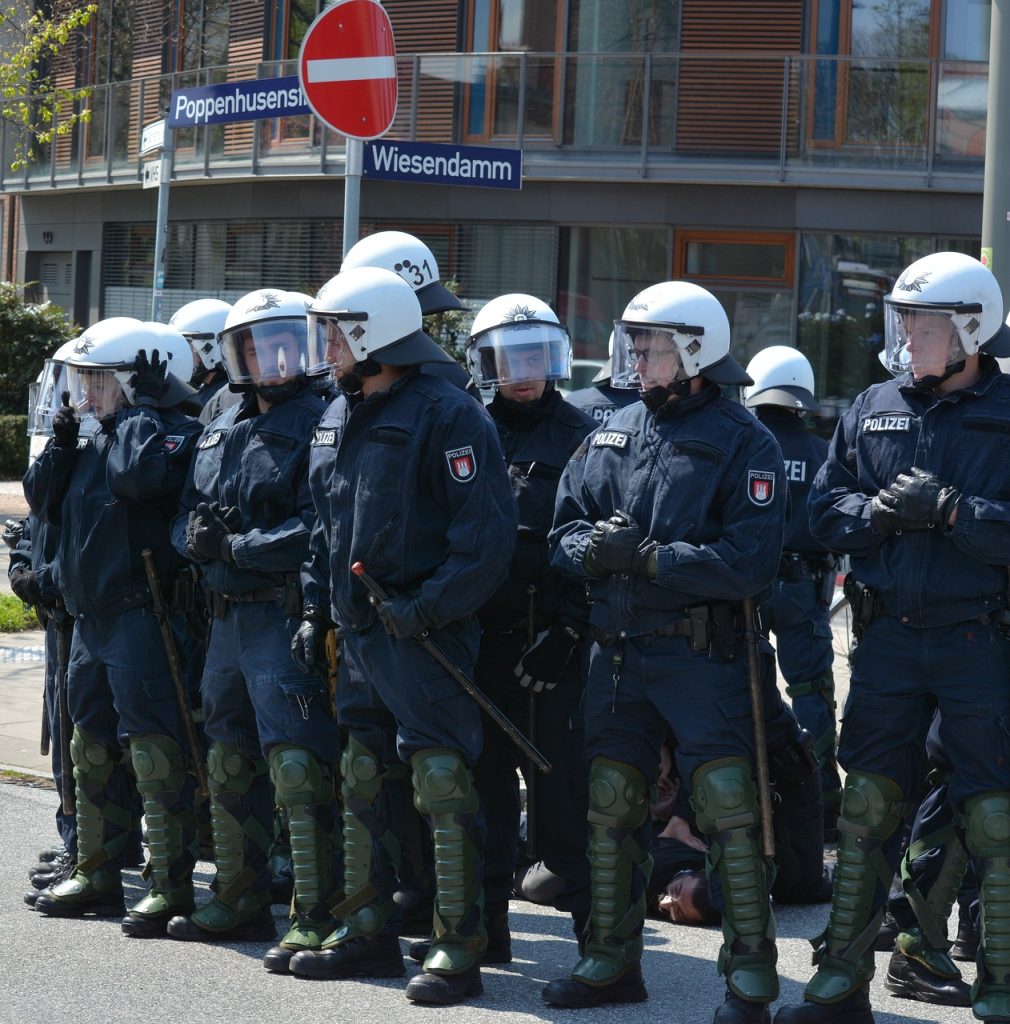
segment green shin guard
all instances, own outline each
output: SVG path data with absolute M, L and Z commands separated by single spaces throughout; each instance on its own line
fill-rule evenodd
M 708 838 L 707 872 L 718 876 L 724 904 L 722 919 L 724 941 L 717 966 L 731 991 L 743 1001 L 768 1004 L 778 996 L 774 921 L 769 902 L 768 865 L 760 853 L 757 797 L 748 761 L 738 758 L 726 758 L 704 764 L 694 772 L 692 792 L 698 827 Z
M 846 779 L 838 825 L 839 833 L 837 860 L 829 919 L 825 931 L 812 941 L 815 947 L 813 962 L 818 967 L 805 992 L 806 1001 L 827 1004 L 841 1002 L 867 986 L 874 973 L 873 944 L 883 917 L 886 896 L 893 874 L 880 848 L 900 825 L 912 808 L 904 800 L 900 787 L 888 778 L 868 773 L 850 772 Z
M 122 884 L 119 866 L 132 824 L 131 809 L 112 802 L 107 793 L 107 787 L 120 755 L 75 726 L 70 742 L 71 758 L 73 762 L 77 808 L 78 864 L 73 875 L 56 886 L 36 902 L 37 909 L 49 914 L 71 914 L 75 908 L 99 905 L 108 913 L 122 912 Z
M 192 920 L 202 931 L 224 933 L 255 919 L 268 909 L 270 899 L 267 869 L 272 823 L 268 816 L 264 821 L 257 812 L 260 802 L 267 813 L 272 802 L 268 796 L 255 790 L 269 788 L 266 763 L 262 758 L 249 756 L 234 748 L 214 741 L 208 753 L 208 781 L 215 862 L 217 869 L 217 891 L 213 899 L 192 914 Z
M 979 882 L 981 917 L 981 941 L 978 958 L 979 972 L 971 992 L 973 1014 L 982 1021 L 1010 1019 L 1010 792 L 996 792 L 973 798 L 966 803 L 968 849 L 975 859 Z
M 282 947 L 296 949 L 319 949 L 323 939 L 334 927 L 330 906 L 335 902 L 333 856 L 337 823 L 333 815 L 334 785 L 332 771 L 305 748 L 290 746 L 276 746 L 269 751 L 269 768 L 277 802 L 287 814 L 294 874 L 293 924 L 280 943 Z
M 184 803 L 183 794 L 188 776 L 186 755 L 171 737 L 153 734 L 131 738 L 131 757 L 139 791 L 143 800 L 148 833 L 149 869 L 152 885 L 150 892 L 130 910 L 130 915 L 147 919 L 167 921 L 171 915 L 193 911 L 192 872 L 197 858 L 196 819 L 193 807 Z
M 903 889 L 917 918 L 918 926 L 898 933 L 896 941 L 896 949 L 910 959 L 921 962 L 929 971 L 941 977 L 953 979 L 962 977 L 949 954 L 951 944 L 947 936 L 947 923 L 968 864 L 968 853 L 951 824 L 944 828 L 920 839 L 908 847 L 902 860 L 901 871 Z M 943 851 L 941 867 L 926 896 L 922 894 L 915 882 L 912 872 L 913 861 L 938 846 Z
M 400 844 L 396 822 L 386 821 L 388 808 L 384 792 L 385 780 L 405 777 L 406 767 L 401 764 L 386 766 L 355 737 L 350 735 L 341 758 L 341 790 L 343 806 L 343 823 L 344 901 L 334 908 L 334 915 L 342 920 L 342 926 L 324 941 L 323 948 L 330 949 L 357 938 L 371 938 L 382 934 L 396 910 L 393 898 L 397 886 L 396 877 L 400 864 Z M 386 863 L 377 863 L 376 846 L 385 854 Z
M 598 757 L 591 762 L 589 777 L 589 854 L 591 874 L 591 904 L 588 935 L 584 954 L 572 972 L 572 979 L 593 987 L 613 985 L 639 966 L 643 947 L 642 935 L 646 906 L 646 887 L 652 868 L 652 859 L 635 838 L 635 832 L 647 821 L 650 792 L 644 776 L 631 765 Z
M 481 840 L 476 827 L 479 799 L 469 770 L 458 753 L 446 749 L 432 748 L 417 752 L 411 759 L 416 807 L 431 824 L 434 845 L 436 888 L 432 943 L 424 964 L 425 972 L 449 975 L 460 974 L 477 968 L 487 943 L 483 914 L 483 895 L 481 883 Z
M 801 696 L 806 696 L 816 693 L 824 700 L 830 712 L 832 725 L 819 736 L 814 737 L 813 752 L 818 762 L 822 767 L 828 762 L 834 762 L 837 748 L 837 734 L 835 688 L 833 675 L 830 669 L 824 675 L 808 681 L 787 686 L 786 693 L 792 701 Z

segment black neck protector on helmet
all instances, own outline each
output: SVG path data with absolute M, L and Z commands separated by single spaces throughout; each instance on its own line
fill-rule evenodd
M 295 397 L 308 386 L 308 379 L 303 373 L 295 377 L 278 384 L 254 384 L 253 389 L 258 396 L 272 405 L 279 405 Z
M 370 356 L 363 360 L 355 362 L 350 372 L 341 375 L 336 381 L 337 386 L 347 395 L 359 395 L 362 389 L 363 378 L 376 376 L 382 372 L 381 364 Z
M 943 375 L 932 375 L 917 379 L 912 378 L 911 386 L 914 390 L 923 391 L 930 391 L 934 390 L 953 376 L 964 370 L 967 361 L 963 359 L 947 368 Z
M 640 398 L 650 411 L 655 412 L 663 406 L 671 397 L 684 398 L 690 394 L 692 378 L 676 381 L 667 386 L 657 386 L 641 392 Z

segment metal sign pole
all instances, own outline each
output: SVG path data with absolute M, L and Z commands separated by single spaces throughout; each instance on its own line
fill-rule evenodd
M 345 161 L 343 241 L 343 257 L 359 239 L 360 194 L 363 161 L 363 151 L 364 143 L 360 140 L 348 137 L 345 141 Z
M 166 264 L 165 256 L 169 199 L 169 189 L 174 140 L 174 130 L 166 126 L 164 134 L 164 141 L 161 149 L 158 194 L 151 313 L 151 320 L 157 322 L 161 320 L 163 304 Z

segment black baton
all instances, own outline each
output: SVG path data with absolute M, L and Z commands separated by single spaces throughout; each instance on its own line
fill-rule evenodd
M 550 773 L 552 765 L 537 748 L 518 728 L 462 670 L 452 662 L 431 638 L 427 629 L 414 634 L 413 639 L 437 661 L 464 689 L 508 736 L 542 773 Z M 369 592 L 369 600 L 374 605 L 387 600 L 388 596 L 379 584 L 369 576 L 362 562 L 354 562 L 350 571 L 361 580 Z

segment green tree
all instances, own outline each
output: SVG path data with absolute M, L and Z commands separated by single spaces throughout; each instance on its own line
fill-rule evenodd
M 48 303 L 26 303 L 22 287 L 11 282 L 0 282 L 0 414 L 22 414 L 26 411 L 29 385 L 36 380 L 46 359 L 62 344 L 76 335 L 76 329 L 68 323 L 63 309 Z
M 97 3 L 78 7 L 55 0 L 32 12 L 25 6 L 12 5 L 0 8 L 0 117 L 16 130 L 10 169 L 17 170 L 27 166 L 36 146 L 50 144 L 55 137 L 69 134 L 78 123 L 89 120 L 90 111 L 79 106 L 90 94 L 90 88 L 53 87 L 51 62 L 77 31 L 87 26 L 98 9 Z

